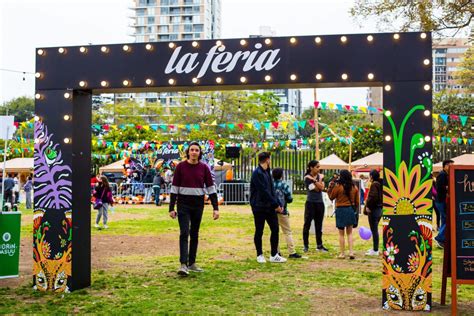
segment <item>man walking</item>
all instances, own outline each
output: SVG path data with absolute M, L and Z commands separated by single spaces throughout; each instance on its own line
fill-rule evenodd
M 439 230 L 438 235 L 434 238 L 436 242 L 440 248 L 444 248 L 444 244 L 446 239 L 445 233 L 446 227 L 447 205 L 447 198 L 449 179 L 448 174 L 449 170 L 449 166 L 455 162 L 452 160 L 444 160 L 442 164 L 443 170 L 439 174 L 436 179 L 436 186 L 437 196 L 435 200 L 435 205 L 439 212 L 441 219 L 441 226 Z
M 195 264 L 198 244 L 198 236 L 204 208 L 204 199 L 206 192 L 209 196 L 213 207 L 213 219 L 217 220 L 219 216 L 217 193 L 209 167 L 204 163 L 200 161 L 202 157 L 202 150 L 200 146 L 197 142 L 192 142 L 186 150 L 186 155 L 187 159 L 177 165 L 174 175 L 171 190 L 171 196 L 169 208 L 169 214 L 174 220 L 177 216 L 180 228 L 180 261 L 181 265 L 178 274 L 184 276 L 189 275 L 189 271 L 198 272 L 203 272 L 203 270 Z M 177 213 L 174 208 L 177 202 Z
M 275 263 L 282 263 L 288 260 L 280 256 L 278 252 L 279 234 L 279 226 L 277 214 L 283 212 L 282 205 L 278 202 L 273 184 L 272 177 L 270 173 L 270 153 L 263 152 L 258 155 L 259 166 L 253 172 L 250 185 L 250 202 L 254 218 L 255 230 L 254 239 L 257 255 L 257 263 L 266 263 L 262 248 L 262 239 L 265 223 L 269 225 L 271 232 L 270 238 L 271 248 L 271 253 L 270 262 Z

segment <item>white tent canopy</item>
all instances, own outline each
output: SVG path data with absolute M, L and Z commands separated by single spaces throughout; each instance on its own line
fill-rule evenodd
M 29 172 L 33 171 L 34 165 L 34 158 L 13 158 L 15 159 L 7 160 L 5 163 L 5 169 L 7 173 L 18 173 Z M 4 172 L 3 171 L 3 161 L 1 161 L 0 166 L 0 171 Z
M 470 165 L 470 166 L 474 165 L 474 154 L 464 154 L 450 159 L 453 160 L 455 165 Z M 433 171 L 438 172 L 442 170 L 442 161 L 433 165 Z
M 100 167 L 99 170 L 100 173 L 107 172 L 123 172 L 124 168 L 123 166 L 125 162 L 125 159 L 122 159 L 105 166 Z
M 348 168 L 348 164 L 336 155 L 332 154 L 324 158 L 319 161 L 321 169 L 346 169 Z
M 353 169 L 364 168 L 372 168 L 370 169 L 379 168 L 383 168 L 383 153 L 377 152 L 370 155 L 357 160 L 351 163 L 351 165 Z

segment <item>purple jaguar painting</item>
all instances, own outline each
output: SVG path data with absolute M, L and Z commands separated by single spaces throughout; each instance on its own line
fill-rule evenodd
M 72 196 L 71 167 L 63 161 L 60 144 L 53 141 L 53 134 L 48 133 L 48 128 L 43 122 L 39 121 L 35 123 L 34 184 L 35 215 L 33 240 L 34 252 L 34 260 L 33 283 L 35 289 L 42 291 L 67 292 L 71 288 L 72 228 Z

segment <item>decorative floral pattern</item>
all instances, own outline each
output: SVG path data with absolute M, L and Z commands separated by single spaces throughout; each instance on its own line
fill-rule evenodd
M 419 184 L 421 179 L 421 169 L 420 165 L 417 165 L 409 172 L 405 163 L 406 162 L 402 162 L 398 170 L 398 176 L 388 169 L 386 167 L 385 172 L 387 182 L 387 186 L 384 186 L 384 215 L 404 215 L 427 214 L 431 214 L 432 200 L 426 196 L 430 195 L 432 180 L 428 180 L 421 184 Z
M 432 213 L 431 186 L 432 158 L 426 138 L 423 134 L 409 130 L 405 131 L 405 127 L 409 124 L 413 126 L 416 122 L 409 122 L 416 111 L 425 111 L 424 105 L 414 105 L 404 116 L 399 126 L 396 125 L 391 115 L 386 113 L 386 118 L 392 130 L 395 167 L 392 171 L 388 168 L 384 168 L 385 180 L 383 193 L 383 214 L 384 236 L 383 263 L 384 267 L 383 286 L 383 308 L 398 310 L 431 310 L 431 265 Z M 398 232 L 394 241 L 394 228 Z M 405 142 L 408 137 L 409 143 Z

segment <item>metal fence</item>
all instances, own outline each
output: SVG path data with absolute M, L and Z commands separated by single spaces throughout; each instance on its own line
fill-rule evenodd
M 304 187 L 303 176 L 306 170 L 307 163 L 311 160 L 316 159 L 316 155 L 314 150 L 286 150 L 284 151 L 272 153 L 271 160 L 271 168 L 282 168 L 284 171 L 283 179 L 292 181 L 292 189 L 296 191 L 305 191 Z M 253 171 L 258 165 L 258 160 L 256 155 L 242 155 L 234 162 L 235 168 L 234 177 L 249 182 Z M 321 157 L 327 156 L 328 152 L 321 152 Z
M 240 183 L 221 183 L 218 188 L 218 193 L 222 196 L 224 204 L 248 204 L 250 201 L 250 182 L 242 182 Z M 285 180 L 284 183 L 288 184 L 291 193 L 293 193 L 293 180 Z

